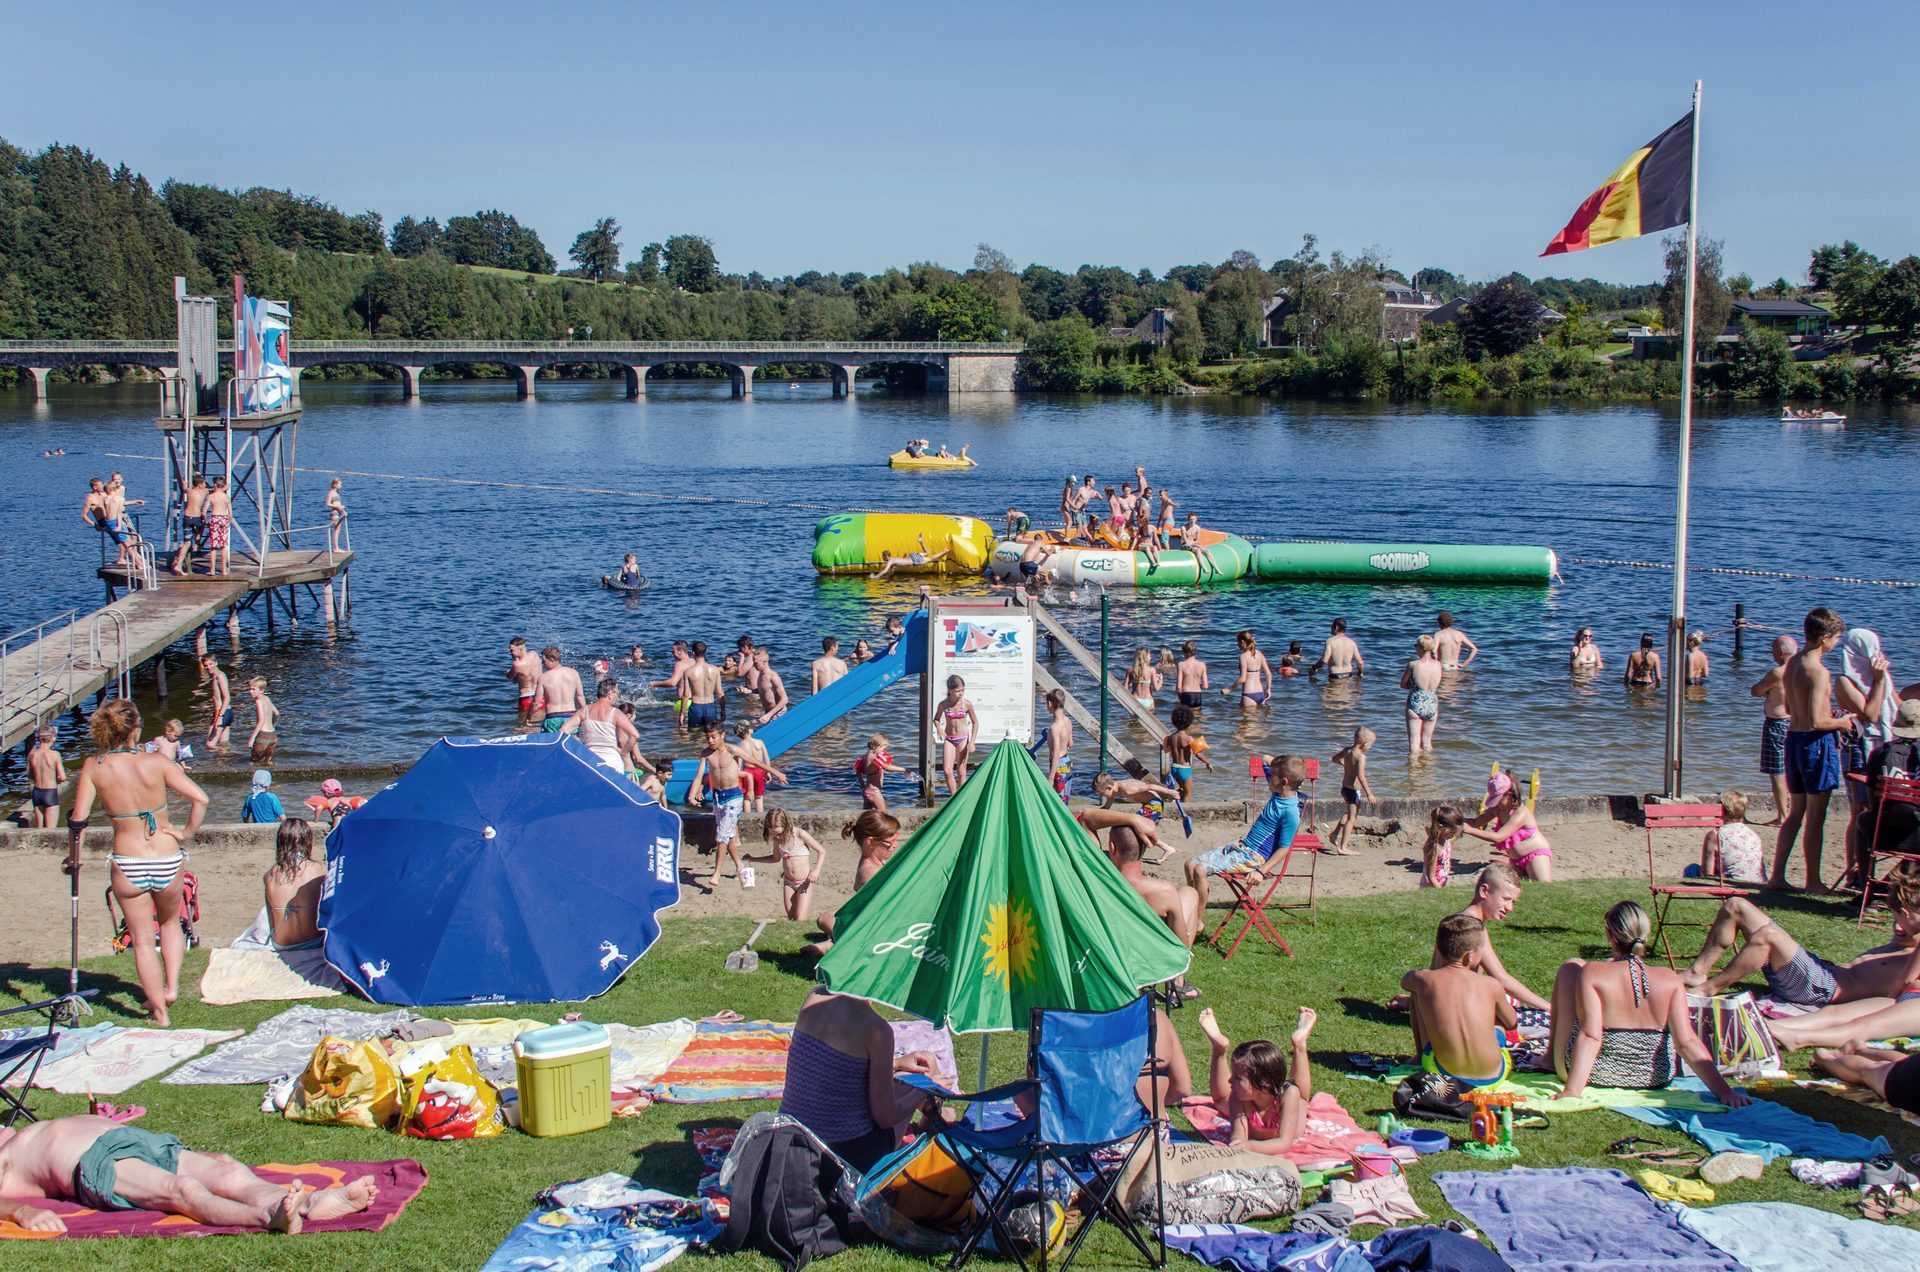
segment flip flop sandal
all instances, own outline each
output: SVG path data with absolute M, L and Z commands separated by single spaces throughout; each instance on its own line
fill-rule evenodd
M 1892 1190 L 1882 1185 L 1874 1185 L 1865 1189 L 1857 1206 L 1865 1218 L 1878 1222 L 1886 1222 L 1893 1218 L 1920 1213 L 1920 1202 L 1909 1192 Z
M 1646 1140 L 1631 1139 L 1618 1142 L 1610 1148 L 1608 1155 L 1614 1159 L 1644 1161 L 1678 1169 L 1694 1167 L 1704 1162 L 1706 1157 L 1685 1146 L 1658 1146 L 1643 1150 L 1621 1147 L 1637 1143 L 1650 1143 Z

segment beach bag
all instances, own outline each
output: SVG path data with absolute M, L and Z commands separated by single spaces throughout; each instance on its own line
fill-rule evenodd
M 1396 1087 L 1393 1096 L 1394 1111 L 1402 1118 L 1411 1117 L 1468 1122 L 1474 1117 L 1475 1108 L 1461 1097 L 1459 1085 L 1453 1079 L 1422 1071 L 1403 1078 Z
M 1300 1208 L 1303 1189 L 1296 1166 L 1286 1159 L 1212 1143 L 1174 1142 L 1160 1144 L 1158 1153 L 1146 1149 L 1135 1155 L 1116 1190 L 1122 1205 L 1134 1215 L 1151 1216 L 1156 1204 L 1156 1170 L 1162 1179 L 1165 1221 L 1169 1223 L 1243 1223 L 1289 1215 Z
M 863 1214 L 870 1204 L 881 1204 L 912 1224 L 946 1233 L 966 1232 L 975 1217 L 973 1178 L 938 1137 L 923 1135 L 906 1147 L 879 1162 L 867 1174 L 857 1197 Z
M 349 1041 L 328 1035 L 316 1047 L 304 1071 L 297 1078 L 284 1112 L 285 1119 L 305 1123 L 355 1126 L 372 1129 L 390 1127 L 399 1119 L 402 1107 L 401 1083 L 387 1054 L 375 1043 Z
M 1713 996 L 1688 995 L 1688 1009 L 1695 1030 L 1724 1075 L 1733 1080 L 1749 1080 L 1782 1072 L 1784 1067 L 1778 1048 L 1751 992 L 1743 991 L 1732 994 Z
M 788 1272 L 797 1272 L 813 1260 L 842 1252 L 851 1237 L 851 1211 L 844 1186 L 851 1176 L 846 1166 L 801 1125 L 769 1124 L 758 1134 L 738 1136 L 722 1171 L 723 1183 L 731 1188 L 727 1228 L 712 1244 L 724 1254 L 751 1249 L 769 1257 Z
M 404 1135 L 417 1138 L 443 1140 L 486 1138 L 501 1135 L 504 1123 L 496 1088 L 480 1074 L 467 1045 L 456 1045 L 441 1058 L 423 1064 L 405 1078 L 405 1098 L 401 1115 L 401 1130 Z

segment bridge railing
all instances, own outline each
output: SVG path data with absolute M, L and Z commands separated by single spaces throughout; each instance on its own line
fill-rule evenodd
M 73 608 L 0 639 L 0 725 L 11 737 L 24 722 L 34 728 L 57 712 L 71 699 L 72 682 L 78 658 L 79 611 Z
M 1017 354 L 1025 350 L 1022 342 L 866 341 L 765 341 L 697 340 L 659 341 L 390 340 L 298 339 L 290 342 L 291 351 L 331 352 L 365 350 L 383 353 L 415 349 L 427 352 L 474 351 L 561 353 L 572 351 L 606 353 L 676 353 L 704 351 L 795 355 L 802 353 L 944 353 Z M 70 354 L 95 352 L 168 353 L 178 348 L 174 341 L 117 339 L 57 340 L 0 339 L 0 351 Z

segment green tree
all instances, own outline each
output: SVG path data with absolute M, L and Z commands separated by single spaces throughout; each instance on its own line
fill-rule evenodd
M 620 262 L 619 234 L 620 228 L 616 220 L 610 217 L 598 219 L 589 229 L 578 234 L 567 254 L 588 278 L 599 281 L 609 278 L 619 270 Z
M 1886 270 L 1878 281 L 1872 296 L 1872 310 L 1877 323 L 1893 328 L 1905 337 L 1911 337 L 1920 326 L 1920 256 L 1909 255 Z
M 1239 357 L 1259 346 L 1265 303 L 1274 291 L 1273 281 L 1249 252 L 1234 252 L 1227 264 L 1221 268 L 1198 304 L 1208 356 L 1219 358 Z
M 443 233 L 442 228 L 436 218 L 430 217 L 419 221 L 410 215 L 401 217 L 393 227 L 390 240 L 390 249 L 393 255 L 406 258 L 414 258 L 439 249 Z
M 454 263 L 498 268 L 542 275 L 553 274 L 555 261 L 534 231 L 519 224 L 514 216 L 495 210 L 487 210 L 468 216 L 453 216 L 446 224 L 441 244 L 441 251 Z
M 1739 396 L 1776 399 L 1786 395 L 1793 379 L 1794 359 L 1790 343 L 1782 332 L 1744 319 L 1740 325 L 1740 339 L 1734 350 L 1731 372 L 1733 388 Z
M 1035 322 L 1052 322 L 1078 309 L 1079 283 L 1072 275 L 1034 263 L 1021 272 L 1019 289 L 1022 309 Z
M 1827 244 L 1812 250 L 1807 274 L 1809 285 L 1815 290 L 1832 290 L 1837 284 L 1837 277 L 1843 267 L 1862 257 L 1874 258 L 1851 239 L 1839 245 Z
M 1443 300 L 1450 300 L 1466 293 L 1467 287 L 1463 280 L 1449 271 L 1435 267 L 1425 267 L 1416 271 L 1411 284 L 1417 289 L 1437 296 Z
M 1725 285 L 1732 298 L 1752 298 L 1755 294 L 1755 284 L 1751 276 L 1745 273 L 1741 273 L 1728 277 L 1725 281 Z
M 941 283 L 932 293 L 919 297 L 908 312 L 901 334 L 905 339 L 916 340 L 978 342 L 999 341 L 1007 337 L 1006 321 L 994 299 L 967 282 L 952 280 Z
M 661 279 L 661 262 L 664 250 L 663 245 L 657 242 L 651 242 L 644 246 L 638 261 L 629 262 L 626 267 L 626 279 L 629 284 L 642 287 L 651 287 Z
M 1700 239 L 1698 243 L 1695 277 L 1695 333 L 1696 353 L 1713 348 L 1713 342 L 1726 328 L 1732 312 L 1732 297 L 1721 280 L 1722 244 L 1720 240 Z M 1673 235 L 1664 240 L 1666 275 L 1659 295 L 1663 329 L 1678 334 L 1683 331 L 1686 260 L 1684 235 Z
M 1092 326 L 1079 314 L 1072 315 L 1042 324 L 1028 340 L 1020 360 L 1019 373 L 1023 385 L 1039 390 L 1065 392 L 1079 391 L 1089 384 L 1095 373 L 1095 356 L 1100 339 Z
M 1865 326 L 1875 321 L 1875 294 L 1888 268 L 1886 262 L 1865 250 L 1844 251 L 1828 275 L 1836 315 L 1844 325 Z
M 664 246 L 663 274 L 668 284 L 678 290 L 698 294 L 713 292 L 720 286 L 721 276 L 711 241 L 704 237 L 690 234 L 669 236 Z
M 1496 281 L 1475 294 L 1467 305 L 1461 327 L 1464 347 L 1468 355 L 1477 361 L 1489 356 L 1503 357 L 1522 351 L 1537 340 L 1541 324 L 1540 303 L 1528 287 L 1509 278 Z

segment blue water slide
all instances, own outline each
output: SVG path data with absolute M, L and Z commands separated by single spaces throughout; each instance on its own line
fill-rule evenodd
M 756 736 L 776 759 L 904 677 L 920 673 L 928 663 L 926 611 L 916 611 L 906 617 L 904 634 L 889 653 L 850 669 L 848 674 L 820 692 L 793 704 L 786 713 L 756 731 Z M 677 759 L 665 784 L 668 804 L 684 804 L 698 765 L 697 759 Z

